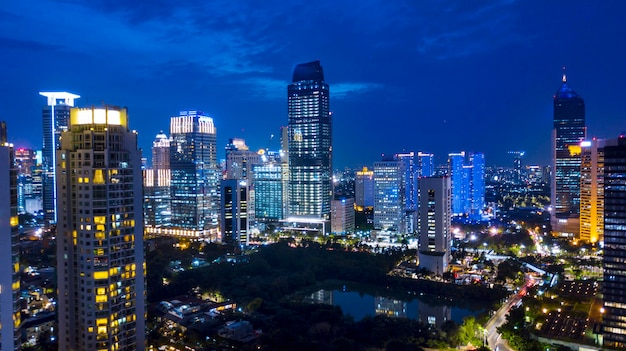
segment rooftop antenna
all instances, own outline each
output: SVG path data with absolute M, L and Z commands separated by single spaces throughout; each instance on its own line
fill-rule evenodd
M 563 72 L 562 81 L 564 83 L 566 83 L 567 79 L 566 78 L 566 68 L 564 65 L 562 68 Z

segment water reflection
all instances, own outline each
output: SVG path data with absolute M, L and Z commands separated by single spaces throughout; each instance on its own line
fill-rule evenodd
M 352 316 L 357 321 L 362 319 L 367 316 L 380 315 L 385 315 L 391 317 L 414 319 L 426 324 L 439 328 L 448 320 L 452 320 L 459 324 L 463 323 L 463 318 L 473 315 L 478 315 L 481 311 L 474 311 L 467 308 L 456 306 L 430 304 L 418 298 L 403 300 L 394 299 L 380 296 L 374 296 L 354 291 L 336 290 L 326 290 L 322 289 L 306 297 L 305 302 L 333 305 L 341 307 L 344 314 Z

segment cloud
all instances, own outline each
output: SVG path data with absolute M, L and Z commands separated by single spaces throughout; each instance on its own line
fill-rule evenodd
M 357 95 L 363 94 L 374 90 L 378 90 L 383 88 L 382 84 L 372 83 L 355 83 L 349 82 L 347 83 L 341 83 L 331 84 L 330 89 L 331 97 L 341 99 L 348 98 Z

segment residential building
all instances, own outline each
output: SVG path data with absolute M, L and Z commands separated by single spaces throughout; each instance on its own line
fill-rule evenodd
M 129 129 L 126 109 L 108 106 L 100 108 L 72 108 L 70 112 L 69 130 L 62 133 L 60 147 L 56 154 L 58 224 L 57 229 L 58 325 L 59 350 L 111 350 L 130 351 L 145 349 L 146 293 L 142 200 L 141 153 L 137 145 L 137 134 Z

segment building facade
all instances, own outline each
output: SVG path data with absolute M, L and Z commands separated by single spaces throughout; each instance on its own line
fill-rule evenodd
M 330 218 L 332 191 L 332 122 L 329 107 L 329 86 L 325 81 L 322 67 L 319 60 L 307 63 L 299 64 L 294 69 L 292 82 L 288 87 L 288 149 L 289 165 L 288 206 L 289 216 L 323 220 L 329 222 Z
M 221 216 L 220 225 L 222 232 L 222 242 L 245 246 L 249 244 L 249 213 L 248 209 L 249 189 L 247 181 L 235 179 L 225 179 L 221 181 Z
M 62 134 L 60 148 L 56 154 L 58 223 L 57 228 L 58 322 L 59 350 L 145 350 L 146 294 L 142 200 L 141 153 L 137 146 L 137 134 L 129 130 L 126 110 L 114 107 L 71 109 L 69 125 L 69 130 Z
M 449 177 L 426 177 L 420 179 L 419 188 L 419 244 L 418 251 L 419 267 L 424 268 L 436 274 L 441 275 L 446 271 L 450 257 L 451 235 L 451 183 Z
M 261 155 L 258 153 L 250 150 L 243 139 L 234 138 L 230 139 L 225 149 L 226 153 L 226 162 L 225 179 L 230 179 L 251 180 L 252 176 L 253 166 L 261 163 Z
M 356 172 L 355 177 L 355 204 L 358 210 L 362 211 L 366 208 L 374 206 L 374 172 L 366 167 L 363 167 L 363 169 Z
M 42 115 L 43 137 L 42 161 L 43 163 L 43 204 L 44 218 L 46 225 L 56 223 L 57 218 L 56 207 L 56 173 L 54 168 L 56 164 L 56 151 L 60 145 L 60 137 L 63 132 L 68 130 L 70 113 L 70 109 L 74 106 L 74 100 L 81 97 L 78 95 L 66 92 L 40 92 L 39 94 L 47 98 L 47 104 L 43 109 Z
M 611 140 L 595 140 L 581 142 L 581 156 L 580 209 L 580 226 L 578 239 L 585 242 L 594 244 L 603 240 L 604 228 L 604 146 L 615 142 Z
M 354 233 L 355 229 L 355 219 L 354 198 L 344 198 L 340 199 L 334 199 L 331 203 L 331 233 L 335 234 L 344 235 Z
M 603 342 L 605 346 L 617 349 L 626 349 L 626 216 L 626 140 L 623 136 L 618 139 L 614 145 L 604 147 L 604 224 L 603 287 Z
M 405 176 L 404 163 L 396 157 L 384 157 L 383 160 L 374 163 L 374 214 L 373 219 L 374 229 L 384 231 L 393 232 L 397 234 L 406 234 L 405 220 L 406 192 L 404 188 L 405 184 Z
M 430 177 L 434 175 L 434 156 L 432 153 L 428 153 L 418 152 L 417 158 L 418 160 L 418 173 L 419 177 Z
M 170 152 L 171 184 L 171 226 L 164 234 L 178 237 L 201 238 L 207 238 L 211 240 L 218 240 L 219 236 L 218 222 L 220 213 L 219 208 L 220 203 L 219 190 L 220 170 L 217 162 L 216 139 L 216 130 L 212 118 L 204 115 L 201 111 L 182 111 L 179 116 L 171 118 L 170 133 L 171 137 Z
M 554 114 L 552 140 L 552 167 L 553 175 L 551 181 L 552 221 L 552 228 L 559 236 L 572 237 L 578 236 L 579 225 L 581 153 L 580 142 L 586 138 L 585 114 L 585 105 L 583 99 L 567 85 L 566 76 L 564 72 L 561 87 L 555 94 L 553 100 L 553 110 Z
M 485 158 L 483 153 L 473 153 L 460 152 L 458 153 L 449 153 L 449 174 L 451 178 L 452 194 L 452 215 L 461 216 L 469 215 L 469 217 L 476 220 L 480 220 L 482 211 L 485 206 Z
M 170 196 L 171 186 L 170 151 L 170 140 L 165 133 L 161 132 L 154 139 L 152 149 L 152 167 L 143 170 L 144 197 L 144 220 L 146 233 L 153 235 L 158 235 L 167 230 L 171 223 L 171 200 Z
M 253 178 L 252 185 L 254 201 L 254 220 L 258 222 L 266 223 L 275 223 L 285 218 L 286 190 L 286 178 L 287 166 L 278 161 L 268 160 L 261 164 L 253 165 Z
M 0 259 L 0 303 L 0 350 L 19 350 L 21 343 L 21 313 L 20 308 L 19 245 L 17 193 L 17 168 L 14 161 L 14 153 L 13 146 L 7 142 L 6 122 L 0 122 L 0 234 L 0 246 L 1 250 Z

